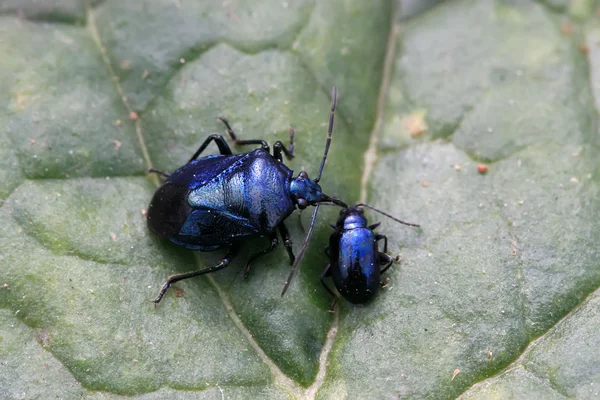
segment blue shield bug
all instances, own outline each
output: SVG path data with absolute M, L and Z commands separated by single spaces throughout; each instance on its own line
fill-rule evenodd
M 333 309 L 336 299 L 334 293 L 325 282 L 325 277 L 331 277 L 338 292 L 348 301 L 355 304 L 367 303 L 375 294 L 380 284 L 380 276 L 391 266 L 395 259 L 387 254 L 388 240 L 385 235 L 375 233 L 374 230 L 379 226 L 380 222 L 369 225 L 361 207 L 367 207 L 402 224 L 415 227 L 420 227 L 419 225 L 402 221 L 363 202 L 351 207 L 343 208 L 336 223 L 331 225 L 334 231 L 330 236 L 329 246 L 326 250 L 329 262 L 321 277 L 322 284 L 334 298 L 329 309 Z M 384 240 L 383 252 L 379 251 L 378 242 Z M 299 263 L 303 250 L 295 261 Z
M 218 265 L 196 271 L 181 274 L 171 275 L 163 286 L 154 302 L 158 304 L 170 286 L 177 281 L 217 271 L 228 266 L 238 253 L 243 240 L 253 236 L 267 236 L 271 244 L 264 250 L 251 255 L 246 265 L 244 276 L 248 275 L 251 263 L 259 257 L 273 250 L 278 244 L 277 229 L 282 238 L 291 262 L 295 261 L 289 233 L 283 222 L 296 208 L 304 209 L 310 205 L 316 206 L 312 217 L 314 225 L 319 204 L 325 203 L 348 207 L 344 203 L 323 193 L 319 183 L 331 142 L 338 91 L 334 88 L 332 92 L 332 100 L 326 145 L 317 178 L 312 181 L 304 170 L 293 179 L 293 171 L 283 164 L 283 154 L 288 158 L 293 157 L 293 132 L 290 128 L 290 145 L 288 150 L 280 141 L 275 143 L 272 156 L 268 144 L 263 139 L 238 140 L 226 119 L 220 118 L 227 128 L 227 133 L 236 145 L 261 145 L 256 149 L 247 153 L 233 154 L 222 135 L 210 135 L 202 144 L 186 164 L 171 174 L 152 169 L 149 171 L 161 174 L 166 178 L 161 187 L 157 189 L 148 208 L 147 219 L 149 229 L 156 235 L 188 249 L 200 251 L 211 251 L 222 248 L 229 248 L 228 252 Z M 220 154 L 198 158 L 212 141 L 217 145 Z

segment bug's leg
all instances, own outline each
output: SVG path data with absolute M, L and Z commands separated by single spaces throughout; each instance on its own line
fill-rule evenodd
M 325 282 L 325 278 L 331 276 L 331 264 L 327 264 L 327 265 L 321 276 L 320 280 L 323 286 L 327 291 L 333 298 L 334 299 L 330 302 L 329 309 L 330 312 L 334 312 L 335 305 L 337 301 L 337 297 L 334 293 Z
M 283 240 L 284 247 L 285 247 L 287 252 L 290 259 L 290 264 L 293 264 L 295 260 L 295 256 L 293 252 L 292 243 L 289 232 L 285 226 L 283 222 L 281 222 L 278 226 L 279 231 L 281 236 Z
M 386 265 L 385 266 L 384 268 L 379 271 L 382 275 L 387 269 L 391 267 L 391 266 L 395 260 L 394 258 L 385 253 L 379 252 L 379 258 L 381 263 Z
M 167 173 L 157 169 L 153 168 L 149 168 L 148 170 L 147 168 L 147 173 L 155 173 L 160 175 L 166 178 L 169 178 L 170 176 L 171 175 Z
M 368 226 L 368 229 L 373 230 L 380 226 L 381 222 L 377 222 L 373 224 Z
M 223 117 L 218 117 L 218 119 L 224 123 L 226 127 L 226 130 L 229 136 L 236 146 L 239 145 L 251 145 L 260 144 L 262 149 L 270 153 L 270 148 L 267 142 L 261 139 L 239 140 L 230 125 L 227 119 Z
M 384 250 L 383 252 L 379 252 L 379 257 L 381 264 L 385 263 L 385 267 L 380 271 L 381 274 L 385 272 L 392 265 L 395 260 L 395 259 L 387 254 L 388 240 L 386 236 L 381 234 L 379 234 L 375 236 L 376 241 L 384 240 Z
M 270 252 L 275 249 L 279 242 L 277 236 L 274 231 L 270 236 L 271 243 L 269 247 L 262 251 L 252 254 L 249 258 L 244 269 L 244 279 L 248 278 L 252 262 L 258 258 Z
M 388 240 L 386 236 L 381 234 L 378 234 L 374 236 L 376 241 L 384 240 L 384 248 L 383 252 L 386 253 L 387 253 L 388 244 Z
M 218 265 L 200 270 L 181 274 L 177 274 L 169 276 L 166 282 L 161 289 L 158 296 L 154 301 L 155 305 L 159 303 L 171 285 L 176 282 L 186 279 L 209 273 L 215 272 L 228 266 L 239 251 L 239 246 L 234 246 L 230 248 L 228 252 Z
M 290 141 L 289 148 L 285 148 L 285 147 L 281 141 L 277 141 L 274 145 L 273 155 L 277 160 L 282 161 L 282 157 L 281 153 L 285 154 L 287 159 L 292 159 L 294 156 L 293 152 L 294 148 L 294 136 L 295 132 L 291 127 L 289 131 L 290 137 Z
M 324 252 L 328 259 L 329 258 L 330 260 L 330 248 L 328 247 L 327 246 L 324 250 Z
M 325 278 L 330 277 L 331 275 L 331 264 L 327 264 L 327 265 L 321 276 L 320 280 L 323 286 L 329 293 L 332 297 L 336 297 L 334 293 L 325 282 Z
M 232 152 L 224 138 L 221 135 L 213 134 L 206 139 L 190 159 L 188 162 L 195 160 L 205 149 L 209 145 L 211 141 L 214 141 L 217 146 L 218 146 L 220 154 L 225 155 L 231 155 Z

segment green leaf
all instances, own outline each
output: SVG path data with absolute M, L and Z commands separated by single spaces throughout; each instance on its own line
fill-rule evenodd
M 261 2 L 103 1 L 68 0 L 48 2 L 0 0 L 0 102 L 0 368 L 0 389 L 6 398 L 346 398 L 595 398 L 600 384 L 597 324 L 600 314 L 598 137 L 600 23 L 591 1 L 508 2 L 487 0 L 367 2 L 357 0 Z M 144 212 L 159 180 L 144 175 L 149 166 L 170 172 L 183 164 L 209 134 L 225 132 L 217 116 L 227 116 L 239 137 L 288 142 L 288 128 L 294 127 L 296 157 L 285 165 L 315 177 L 323 152 L 333 85 L 339 89 L 334 139 L 321 184 L 325 192 L 352 203 L 360 199 L 423 228 L 414 230 L 370 211 L 368 217 L 389 240 L 389 253 L 403 258 L 384 275 L 388 283 L 367 306 L 339 301 L 335 314 L 328 311 L 330 299 L 318 280 L 327 262 L 324 252 L 338 209 L 322 207 L 309 250 L 287 295 L 279 296 L 291 266 L 282 246 L 255 263 L 246 281 L 242 271 L 248 255 L 267 246 L 266 238 L 250 239 L 231 267 L 212 275 L 176 283 L 156 309 L 151 301 L 168 275 L 216 265 L 224 252 L 191 252 L 149 235 Z M 296 212 L 286 220 L 297 252 L 307 231 L 311 212 Z M 478 172 L 478 164 L 487 164 L 487 173 Z

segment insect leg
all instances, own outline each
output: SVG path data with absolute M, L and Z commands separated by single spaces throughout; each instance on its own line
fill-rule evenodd
M 167 173 L 157 169 L 153 168 L 149 168 L 147 171 L 147 173 L 155 173 L 160 175 L 166 178 L 170 177 L 170 174 Z
M 251 263 L 255 260 L 261 256 L 266 254 L 270 252 L 276 248 L 279 242 L 277 236 L 275 232 L 273 232 L 270 236 L 270 238 L 271 242 L 269 247 L 262 251 L 252 254 L 248 260 L 244 269 L 244 279 L 246 279 L 249 275 L 249 274 L 251 267 Z
M 235 145 L 245 145 L 260 144 L 262 149 L 270 153 L 270 148 L 267 142 L 261 139 L 239 140 L 230 125 L 227 119 L 223 117 L 218 117 L 218 119 L 224 123 L 226 127 L 226 131 Z
M 387 263 L 386 264 L 384 268 L 380 270 L 380 273 L 383 274 L 393 263 L 395 259 L 387 254 L 385 253 L 379 252 L 379 257 L 381 264 Z
M 381 222 L 377 222 L 368 226 L 368 229 L 373 230 L 380 226 Z
M 386 253 L 387 253 L 388 244 L 388 240 L 386 236 L 382 234 L 378 234 L 374 236 L 376 241 L 384 240 L 384 248 L 383 252 Z
M 281 153 L 285 154 L 287 159 L 292 159 L 294 156 L 293 152 L 294 148 L 294 137 L 295 131 L 291 127 L 289 131 L 290 137 L 290 141 L 289 148 L 286 149 L 281 141 L 277 141 L 274 145 L 274 149 L 273 154 L 276 159 L 282 162 L 282 157 Z
M 384 273 L 393 263 L 395 259 L 387 254 L 388 240 L 386 236 L 381 234 L 379 234 L 375 236 L 376 241 L 378 241 L 383 239 L 384 241 L 384 252 L 379 252 L 379 256 L 381 264 L 386 263 L 385 268 L 381 269 L 380 273 Z
M 226 267 L 230 264 L 232 260 L 239 252 L 239 246 L 236 245 L 230 248 L 228 252 L 218 265 L 200 270 L 181 274 L 172 275 L 168 277 L 167 282 L 163 286 L 160 291 L 158 296 L 154 301 L 155 305 L 159 303 L 171 285 L 176 282 L 186 279 L 209 273 L 215 272 L 222 269 Z
M 325 282 L 325 278 L 331 276 L 331 264 L 327 264 L 327 265 L 321 276 L 320 280 L 324 288 L 328 291 L 331 296 L 336 297 L 334 293 Z
M 331 276 L 331 264 L 328 264 L 322 274 L 320 280 L 323 286 L 329 293 L 333 298 L 333 299 L 330 303 L 329 308 L 329 312 L 333 312 L 335 311 L 335 307 L 338 298 L 325 282 L 325 278 Z M 327 247 L 326 252 L 328 249 Z
M 205 149 L 209 145 L 211 141 L 214 141 L 217 146 L 218 146 L 220 154 L 225 155 L 231 155 L 232 152 L 224 138 L 220 135 L 212 134 L 206 139 L 190 159 L 188 162 L 195 160 Z
M 289 232 L 283 222 L 281 222 L 278 226 L 279 231 L 281 236 L 283 240 L 284 247 L 286 248 L 288 255 L 290 259 L 290 263 L 293 264 L 295 260 L 295 256 L 293 252 L 292 243 Z

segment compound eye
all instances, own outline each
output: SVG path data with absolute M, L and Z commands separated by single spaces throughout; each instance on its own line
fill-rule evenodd
M 301 171 L 299 174 L 299 178 L 306 179 L 308 179 L 308 175 L 305 171 Z
M 299 199 L 297 203 L 299 208 L 301 210 L 306 208 L 309 204 L 307 200 L 305 199 Z

